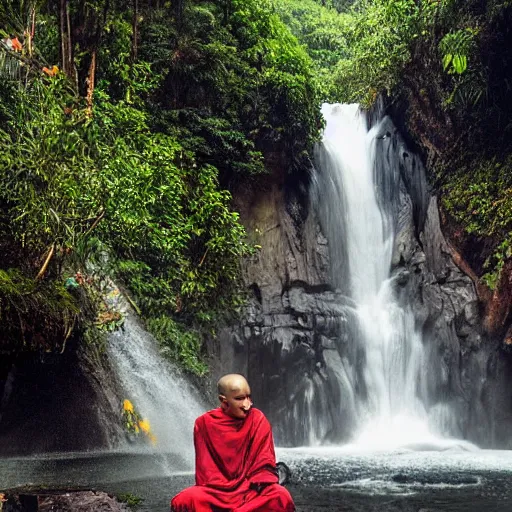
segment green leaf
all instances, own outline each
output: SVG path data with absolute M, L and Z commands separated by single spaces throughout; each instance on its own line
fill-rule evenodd
M 465 72 L 467 68 L 467 57 L 464 55 L 454 55 L 453 60 L 453 67 L 454 71 L 458 74 L 461 74 Z
M 445 55 L 444 56 L 442 60 L 443 68 L 446 71 L 450 65 L 453 57 L 452 54 L 447 54 Z

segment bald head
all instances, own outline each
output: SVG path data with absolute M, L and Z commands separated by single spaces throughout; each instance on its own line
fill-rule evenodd
M 226 396 L 231 392 L 235 392 L 245 387 L 249 387 L 248 383 L 244 376 L 237 374 L 227 374 L 220 378 L 217 384 L 218 394 Z
M 241 374 L 228 374 L 220 378 L 217 384 L 219 396 L 220 406 L 228 415 L 238 419 L 244 419 L 249 412 L 252 406 L 251 391 L 247 380 Z

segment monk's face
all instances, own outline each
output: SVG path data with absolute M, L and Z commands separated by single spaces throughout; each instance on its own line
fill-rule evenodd
M 246 418 L 252 406 L 251 391 L 248 383 L 244 380 L 239 380 L 228 383 L 227 388 L 224 394 L 219 396 L 222 408 L 226 413 L 234 418 L 241 419 Z

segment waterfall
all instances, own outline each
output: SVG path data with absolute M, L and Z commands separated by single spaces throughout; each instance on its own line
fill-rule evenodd
M 365 113 L 356 105 L 323 105 L 322 110 L 326 123 L 322 144 L 317 148 L 315 159 L 318 171 L 313 180 L 311 202 L 319 215 L 322 228 L 328 240 L 332 271 L 332 283 L 344 294 L 345 322 L 344 332 L 349 334 L 349 342 L 340 335 L 335 352 L 330 350 L 325 358 L 326 373 L 335 383 L 336 393 L 330 393 L 330 403 L 321 409 L 338 407 L 344 414 L 334 419 L 334 429 L 340 429 L 338 422 L 350 423 L 350 434 L 343 439 L 368 448 L 393 448 L 402 445 L 437 441 L 447 420 L 437 421 L 442 416 L 435 410 L 429 417 L 427 388 L 425 376 L 426 358 L 420 332 L 416 331 L 413 311 L 406 305 L 399 304 L 396 294 L 396 278 L 390 277 L 397 221 L 395 201 L 399 187 L 399 173 L 397 168 L 386 169 L 387 175 L 382 175 L 385 167 L 377 165 L 376 146 L 380 140 L 390 136 L 384 128 L 386 119 L 369 130 Z M 322 430 L 321 422 L 316 422 L 317 428 L 309 431 L 310 444 L 318 444 L 325 440 L 326 432 Z M 307 396 L 306 404 L 315 402 L 312 393 L 320 394 L 320 385 Z M 319 409 L 311 407 L 307 414 L 318 414 Z
M 132 316 L 128 315 L 123 330 L 112 334 L 108 347 L 109 357 L 125 393 L 125 398 L 131 401 L 141 416 L 149 421 L 152 432 L 156 438 L 154 449 L 156 453 L 170 453 L 179 454 L 192 469 L 194 456 L 193 437 L 194 420 L 205 411 L 205 407 L 189 382 L 182 376 L 177 368 L 163 359 L 158 350 L 157 342 Z

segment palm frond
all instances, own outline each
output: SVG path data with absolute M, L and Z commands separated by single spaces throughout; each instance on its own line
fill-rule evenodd
M 4 80 L 19 80 L 21 77 L 21 66 L 22 62 L 8 49 L 3 41 L 0 41 L 0 77 Z

